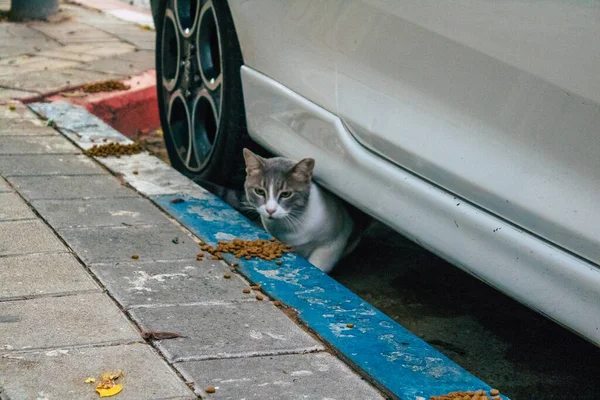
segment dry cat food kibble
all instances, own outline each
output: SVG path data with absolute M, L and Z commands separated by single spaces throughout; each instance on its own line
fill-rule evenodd
M 83 87 L 83 91 L 87 93 L 91 93 L 108 92 L 120 90 L 126 90 L 130 89 L 130 86 L 118 81 L 110 80 L 109 81 L 99 82 L 86 85 Z
M 459 391 L 437 396 L 430 396 L 430 400 L 491 400 L 487 393 L 483 390 L 478 390 L 476 391 Z M 489 393 L 493 396 L 492 399 L 500 399 L 499 395 L 499 391 L 496 389 L 492 389 Z
M 201 246 L 201 249 L 208 252 L 218 259 L 222 259 L 222 253 L 228 253 L 232 254 L 238 258 L 244 258 L 247 260 L 254 258 L 258 258 L 269 261 L 281 258 L 283 254 L 292 252 L 291 246 L 282 243 L 273 238 L 269 240 L 248 240 L 234 239 L 230 242 L 224 241 L 219 241 L 217 246 L 213 247 L 208 245 Z
M 212 386 L 209 386 L 205 388 L 205 392 L 207 393 L 211 393 L 211 394 L 216 392 L 216 388 Z
M 101 157 L 105 157 L 113 155 L 119 157 L 122 155 L 131 155 L 141 153 L 143 150 L 139 143 L 134 143 L 128 144 L 112 143 L 107 144 L 98 146 L 99 145 L 95 145 L 86 151 L 86 154 L 90 156 Z

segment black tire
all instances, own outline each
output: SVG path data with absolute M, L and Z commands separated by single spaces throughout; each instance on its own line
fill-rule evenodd
M 161 2 L 157 15 L 156 58 L 157 86 L 160 117 L 166 147 L 172 166 L 192 179 L 197 178 L 230 187 L 239 187 L 244 178 L 242 147 L 256 148 L 247 134 L 240 71 L 243 61 L 231 14 L 226 1 L 218 0 L 166 0 Z

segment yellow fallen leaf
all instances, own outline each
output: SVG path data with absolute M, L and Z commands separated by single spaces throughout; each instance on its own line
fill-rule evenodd
M 85 381 L 85 383 L 92 383 L 96 382 L 96 379 L 92 377 L 88 377 Z
M 123 384 L 117 384 L 109 388 L 96 388 L 96 390 L 100 396 L 101 397 L 110 397 L 115 395 L 121 392 L 123 388 Z
M 9 110 L 14 111 L 16 110 L 16 106 L 13 104 L 9 104 L 8 106 Z

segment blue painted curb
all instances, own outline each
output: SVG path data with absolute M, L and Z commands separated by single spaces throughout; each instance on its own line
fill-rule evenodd
M 235 259 L 239 264 L 239 271 L 252 281 L 261 284 L 264 291 L 270 296 L 294 308 L 298 313 L 298 318 L 342 355 L 349 362 L 366 373 L 377 384 L 387 392 L 403 400 L 429 400 L 430 396 L 445 394 L 453 391 L 490 390 L 491 387 L 472 375 L 400 325 L 302 258 L 293 254 L 286 254 L 283 258 L 283 265 L 279 266 L 272 261 Z M 149 197 L 188 229 L 207 243 L 214 246 L 220 240 L 229 240 L 236 238 L 249 240 L 270 238 L 267 233 L 257 228 L 249 221 L 217 197 L 210 195 L 200 199 L 184 195 L 158 195 Z M 183 198 L 184 202 L 170 203 L 175 198 Z M 224 255 L 229 262 L 234 260 L 232 255 Z

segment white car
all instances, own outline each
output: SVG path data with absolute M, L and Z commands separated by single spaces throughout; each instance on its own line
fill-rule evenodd
M 600 345 L 600 1 L 380 0 L 211 0 L 154 0 L 152 6 L 157 28 L 157 77 L 162 124 L 171 162 L 182 172 L 228 186 L 239 185 L 243 178 L 242 146 L 295 159 L 315 157 L 317 181 L 335 194 L 476 277 L 592 341 Z

